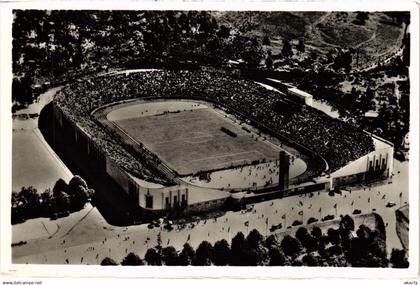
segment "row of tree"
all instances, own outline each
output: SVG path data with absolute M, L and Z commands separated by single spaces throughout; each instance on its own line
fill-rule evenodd
M 12 192 L 12 224 L 23 222 L 29 219 L 41 217 L 48 217 L 55 218 L 67 215 L 72 212 L 78 211 L 82 209 L 86 203 L 90 201 L 95 192 L 93 189 L 89 189 L 87 183 L 79 176 L 77 175 L 72 178 L 68 185 L 63 179 L 59 179 L 56 183 L 52 191 L 48 189 L 41 193 L 37 191 L 37 189 L 31 186 L 27 187 L 22 187 L 21 192 Z
M 237 30 L 233 31 L 225 25 L 220 25 L 210 12 L 204 11 L 179 12 L 175 11 L 93 11 L 59 10 L 50 11 L 42 10 L 15 10 L 14 14 L 13 33 L 13 72 L 15 76 L 13 98 L 23 103 L 31 100 L 31 86 L 35 85 L 35 79 L 67 77 L 70 70 L 84 71 L 105 66 L 121 67 L 134 62 L 146 63 L 150 62 L 169 61 L 173 59 L 195 61 L 199 63 L 210 63 L 215 64 L 225 62 L 230 59 L 244 60 L 245 64 L 254 67 L 261 63 L 263 56 L 262 45 L 256 37 L 243 35 Z
M 27 103 L 34 99 L 34 86 L 41 78 L 67 80 L 74 70 L 76 74 L 107 67 L 117 67 L 176 60 L 192 61 L 199 63 L 221 64 L 231 60 L 243 61 L 246 67 L 256 68 L 266 55 L 262 47 L 272 45 L 268 35 L 261 39 L 224 24 L 220 25 L 212 13 L 207 11 L 76 11 L 68 10 L 54 11 L 32 10 L 15 10 L 13 29 L 13 99 L 20 103 Z M 293 54 L 293 49 L 289 40 L 284 38 L 282 51 L 277 55 L 267 54 L 265 66 L 272 67 L 272 61 L 278 58 L 290 58 Z M 296 47 L 297 53 L 303 53 L 305 49 L 304 40 L 300 39 Z
M 280 241 L 277 235 L 271 235 L 265 238 L 255 229 L 250 232 L 246 238 L 242 232 L 237 233 L 232 239 L 230 244 L 224 239 L 217 241 L 213 245 L 206 241 L 201 242 L 195 251 L 188 243 L 184 244 L 183 248 L 179 253 L 173 246 L 163 247 L 159 234 L 156 247 L 148 249 L 143 259 L 134 253 L 130 253 L 121 261 L 120 265 L 152 265 L 183 266 L 189 265 L 200 266 L 207 266 L 211 265 L 222 266 L 230 265 L 235 266 L 343 266 L 366 267 L 385 267 L 390 265 L 386 255 L 385 238 L 384 234 L 377 230 L 373 230 L 362 224 L 353 236 L 355 230 L 353 219 L 349 216 L 344 216 L 341 221 L 338 229 L 329 228 L 325 235 L 319 227 L 313 227 L 310 233 L 306 228 L 302 227 L 297 230 L 295 236 L 287 235 Z M 390 261 L 393 267 L 409 267 L 405 250 L 393 250 Z M 107 257 L 102 260 L 101 265 L 118 265 L 117 261 Z
M 267 69 L 272 69 L 273 67 L 274 60 L 277 59 L 282 58 L 287 59 L 294 55 L 293 48 L 289 40 L 287 39 L 283 39 L 282 45 L 283 44 L 281 52 L 277 55 L 273 55 L 270 49 L 269 51 L 268 49 L 267 54 L 265 60 L 265 64 Z M 298 54 L 301 54 L 305 52 L 305 45 L 303 39 L 299 39 L 298 43 L 296 46 L 296 50 Z M 266 46 L 270 46 L 271 45 L 271 41 L 268 36 L 264 36 L 262 44 Z

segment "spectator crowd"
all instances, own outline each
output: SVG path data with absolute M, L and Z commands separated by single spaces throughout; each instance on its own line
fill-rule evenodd
M 226 109 L 242 115 L 243 119 L 256 121 L 279 134 L 321 155 L 327 162 L 331 172 L 374 150 L 372 138 L 368 134 L 353 126 L 332 118 L 315 109 L 299 106 L 293 106 L 285 102 L 280 94 L 267 89 L 251 81 L 217 71 L 191 70 L 152 70 L 152 71 L 96 77 L 75 83 L 67 86 L 55 97 L 55 104 L 64 114 L 90 134 L 95 142 L 111 157 L 121 166 L 130 172 L 148 180 L 154 180 L 153 174 L 140 162 L 132 157 L 117 143 L 118 139 L 103 131 L 102 127 L 96 123 L 91 112 L 95 109 L 109 103 L 137 98 L 141 99 L 164 98 L 184 98 L 210 101 Z

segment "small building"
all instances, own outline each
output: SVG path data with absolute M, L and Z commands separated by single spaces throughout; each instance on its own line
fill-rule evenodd
M 368 111 L 366 112 L 365 112 L 364 116 L 367 120 L 368 119 L 372 120 L 378 118 L 379 115 L 378 112 L 374 111 Z
M 345 166 L 330 174 L 331 184 L 331 189 L 337 187 L 359 183 L 385 179 L 392 177 L 393 165 L 394 147 L 392 143 L 385 140 L 372 134 L 371 134 L 374 144 L 375 149 L 371 152 L 351 162 Z
M 295 87 L 291 87 L 293 88 L 288 88 L 288 90 L 287 94 L 290 100 L 298 102 L 306 105 L 312 107 L 313 103 L 313 96 L 310 94 Z

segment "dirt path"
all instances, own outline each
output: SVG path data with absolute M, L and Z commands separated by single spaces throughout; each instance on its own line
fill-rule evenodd
M 342 46 L 338 45 L 329 43 L 324 40 L 321 34 L 321 30 L 320 32 L 317 28 L 317 25 L 325 21 L 332 12 L 327 12 L 327 13 L 319 18 L 310 25 L 309 26 L 307 31 L 305 35 L 309 35 L 310 38 L 314 39 L 314 38 L 320 43 L 327 46 L 336 48 L 340 48 Z M 314 47 L 313 44 L 312 47 Z

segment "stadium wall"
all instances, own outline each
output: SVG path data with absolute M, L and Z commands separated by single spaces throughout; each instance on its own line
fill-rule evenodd
M 222 199 L 218 199 L 200 202 L 189 205 L 188 208 L 185 209 L 183 213 L 186 214 L 195 214 L 209 212 L 222 208 L 222 207 L 226 202 L 227 198 L 220 198 Z
M 352 184 L 388 178 L 392 176 L 393 166 L 393 155 L 394 151 L 393 144 L 370 133 L 369 134 L 375 142 L 376 150 L 352 162 L 336 171 L 330 175 L 330 188 L 333 189 L 336 187 Z M 274 87 L 283 93 L 291 100 L 311 107 L 313 103 L 312 95 L 302 91 L 291 85 L 283 82 L 277 79 L 279 77 L 271 76 L 275 78 L 267 77 L 275 74 L 259 74 L 254 79 Z M 296 100 L 293 99 L 294 96 Z
M 188 189 L 180 185 L 157 188 L 150 188 L 142 186 L 138 179 L 128 173 L 109 157 L 105 153 L 83 129 L 66 116 L 59 106 L 54 104 L 54 117 L 58 123 L 56 125 L 69 134 L 72 139 L 71 143 L 77 145 L 79 150 L 89 155 L 89 157 L 99 162 L 98 166 L 106 172 L 121 188 L 127 195 L 136 201 L 138 205 L 143 218 L 151 219 L 174 213 L 179 215 L 196 214 L 218 210 L 223 207 L 230 196 L 191 203 Z M 328 188 L 328 183 L 323 182 L 316 184 L 311 182 L 307 185 L 286 189 L 278 189 L 278 187 L 273 187 L 264 191 L 259 191 L 256 196 L 245 199 L 245 203 L 251 203 L 305 193 L 316 191 L 324 190 Z
M 126 194 L 136 198 L 138 201 L 140 206 L 145 206 L 145 200 L 140 198 L 148 191 L 152 190 L 159 193 L 162 189 L 150 189 L 143 187 L 129 174 L 114 161 L 106 155 L 106 154 L 95 142 L 88 133 L 87 133 L 79 126 L 72 121 L 71 118 L 67 117 L 58 105 L 53 104 L 53 111 L 54 117 L 57 123 L 55 126 L 62 129 L 63 133 L 67 134 L 70 139 L 69 143 L 72 143 L 80 151 L 96 162 L 99 169 L 106 172 L 113 180 L 119 184 L 121 188 Z M 156 202 L 153 208 L 162 209 L 161 203 Z
M 103 113 L 106 108 L 120 104 L 138 101 L 151 101 L 168 99 L 172 100 L 176 99 L 181 100 L 192 100 L 202 102 L 206 104 L 210 104 L 213 108 L 217 108 L 235 116 L 246 122 L 254 127 L 271 136 L 279 138 L 284 144 L 297 150 L 303 155 L 309 157 L 306 161 L 309 169 L 313 169 L 310 175 L 293 178 L 290 182 L 294 184 L 303 182 L 318 176 L 323 172 L 327 172 L 329 168 L 327 161 L 318 154 L 297 142 L 284 135 L 281 134 L 267 126 L 251 118 L 237 110 L 223 104 L 215 100 L 199 96 L 183 96 L 180 94 L 177 96 L 172 96 L 168 97 L 162 96 L 158 98 L 154 97 L 146 97 L 117 101 L 119 102 L 113 102 L 94 109 L 91 113 L 102 124 L 108 127 L 110 123 L 106 119 L 105 113 Z M 143 155 L 150 157 L 149 162 L 158 160 L 161 165 L 165 165 L 157 156 L 145 148 L 141 148 L 145 151 Z M 226 168 L 222 168 L 218 169 L 214 169 L 210 171 L 200 171 L 194 175 L 212 172 L 218 170 L 228 169 Z M 120 132 L 120 135 L 125 136 L 124 132 Z M 161 170 L 157 167 L 153 166 L 159 171 Z M 128 137 L 127 142 L 131 141 Z M 170 170 L 171 172 L 175 172 L 174 170 Z M 166 164 L 165 167 L 169 168 Z
M 254 191 L 253 195 L 247 196 L 240 198 L 236 198 L 235 200 L 244 204 L 256 203 L 269 200 L 282 198 L 295 195 L 307 194 L 313 192 L 323 191 L 327 191 L 330 189 L 330 185 L 329 181 L 324 179 L 324 180 L 316 182 L 308 182 L 298 186 L 290 187 L 284 190 L 278 187 L 274 187 L 270 188 L 260 191 Z
M 171 186 L 163 186 L 160 188 L 152 188 L 143 186 L 139 178 L 135 177 L 123 169 L 104 152 L 95 142 L 89 134 L 76 124 L 63 112 L 59 106 L 53 103 L 53 114 L 56 122 L 55 126 L 61 129 L 67 135 L 70 140 L 68 143 L 75 146 L 77 150 L 83 152 L 90 159 L 97 163 L 99 170 L 103 171 L 116 182 L 127 195 L 137 203 L 143 218 L 150 219 L 160 217 L 169 214 L 176 213 L 177 215 L 207 212 L 217 210 L 225 203 L 226 198 L 191 203 L 188 188 L 179 185 Z
M 225 203 L 226 198 L 200 202 L 190 203 L 187 190 L 178 185 L 174 186 L 158 188 L 148 188 L 143 186 L 134 178 L 108 156 L 82 128 L 73 122 L 71 118 L 66 116 L 59 106 L 53 103 L 53 110 L 57 125 L 70 135 L 75 145 L 92 159 L 98 162 L 98 167 L 102 169 L 115 181 L 120 185 L 124 192 L 135 200 L 144 214 L 153 217 L 161 216 L 168 212 L 191 213 L 197 213 L 210 211 L 218 209 Z M 304 183 L 300 185 L 294 185 L 285 190 L 274 187 L 260 191 L 253 196 L 245 199 L 245 203 L 251 203 L 305 193 L 319 191 L 372 179 L 390 177 L 392 172 L 393 147 L 389 146 L 382 149 L 378 149 L 331 174 L 329 181 Z M 272 135 L 279 137 L 312 158 L 318 166 L 323 166 L 320 172 L 328 170 L 328 165 L 324 159 L 314 152 L 267 127 L 256 121 L 251 120 L 245 115 L 220 103 L 203 98 L 188 97 L 187 99 L 195 99 L 208 101 L 224 109 L 249 121 L 255 126 Z M 181 196 L 185 195 L 185 203 Z M 146 100 L 154 98 L 142 98 Z
M 401 207 L 395 211 L 396 219 L 396 231 L 399 238 L 404 249 L 409 249 L 409 207 L 410 206 L 406 205 L 402 207 Z
M 332 188 L 364 182 L 368 182 L 377 180 L 386 179 L 392 176 L 393 166 L 393 146 L 388 144 L 388 147 L 376 150 L 350 163 L 342 168 L 331 174 L 331 188 Z

